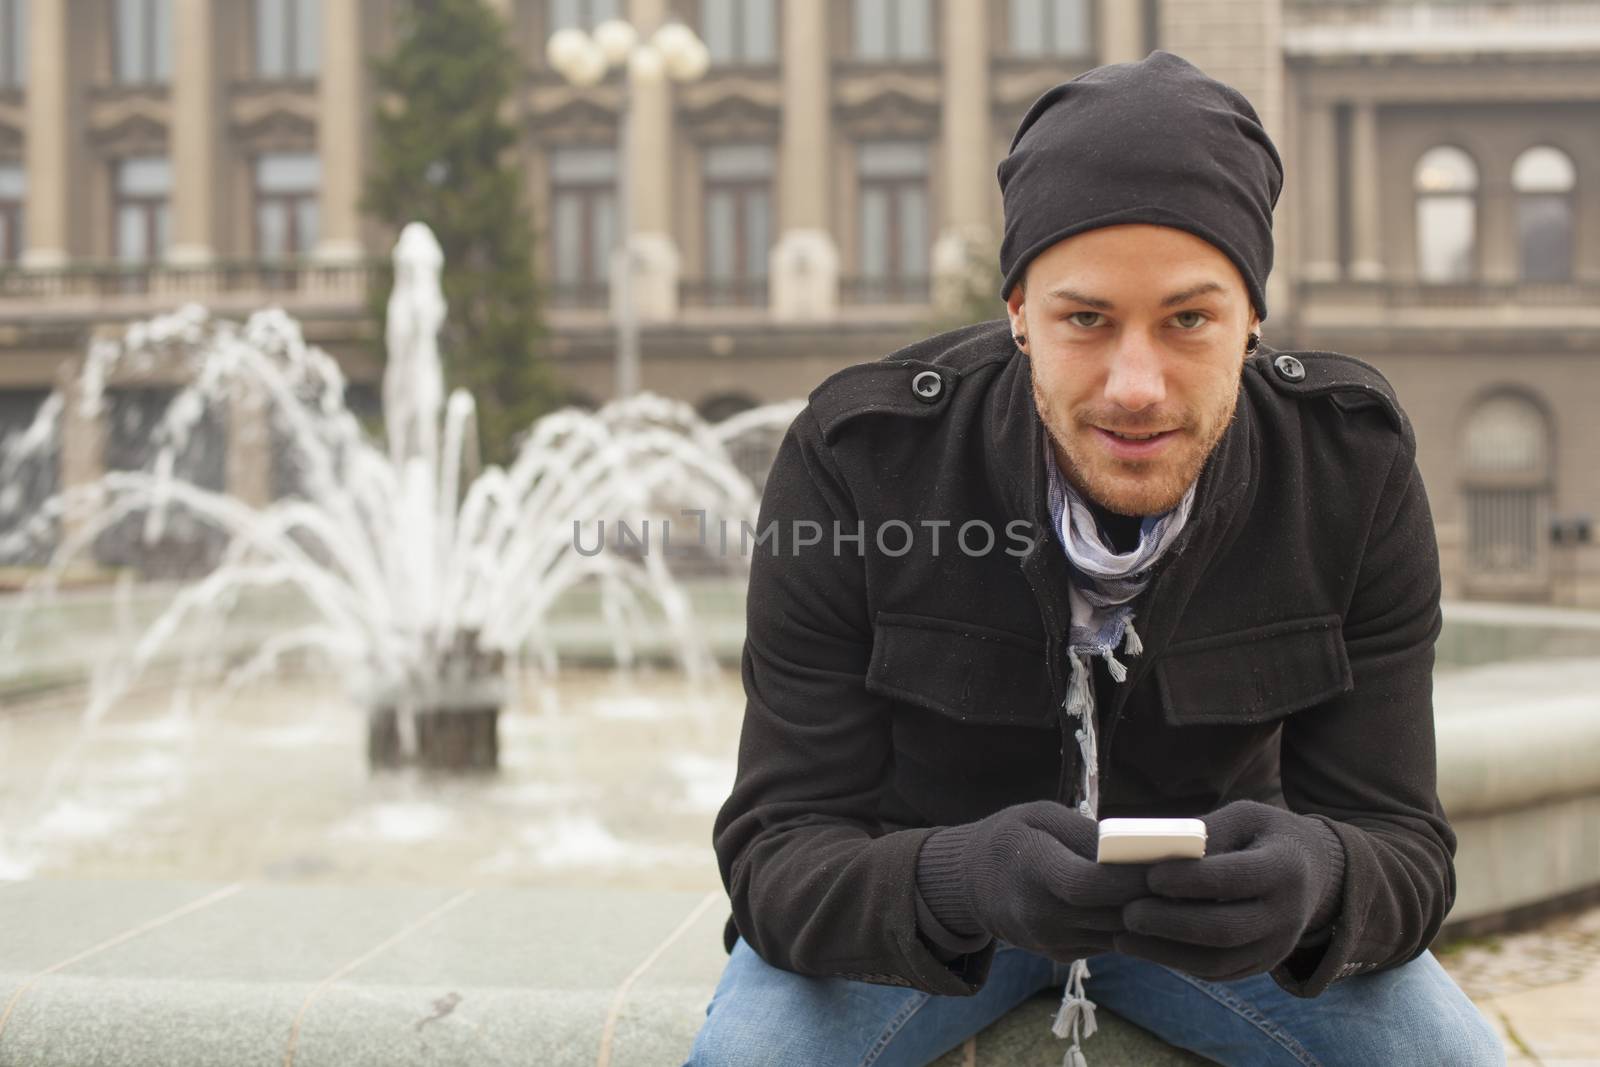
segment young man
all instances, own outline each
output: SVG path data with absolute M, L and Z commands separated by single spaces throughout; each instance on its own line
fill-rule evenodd
M 725 938 L 731 957 L 690 1060 L 695 1064 L 921 1064 L 1045 987 L 1068 986 L 1056 1028 L 1079 1065 L 1096 1003 L 1221 1064 L 1503 1064 L 1496 1035 L 1427 949 L 1455 899 L 1454 836 L 1436 795 L 1430 671 L 1440 621 L 1438 551 L 1409 423 L 1383 376 L 1362 362 L 1329 352 L 1278 353 L 1259 342 L 1282 162 L 1247 100 L 1178 57 L 1158 50 L 1142 61 L 1100 67 L 1045 93 L 1025 115 L 999 172 L 1006 222 L 1001 254 L 1007 319 L 959 329 L 829 377 L 791 426 L 770 473 L 758 526 L 776 535 L 752 557 L 743 678 L 748 699 L 735 786 L 715 823 L 714 844 L 733 907 Z M 1202 817 L 1208 831 L 1205 857 L 1126 865 L 1095 863 L 1099 817 Z

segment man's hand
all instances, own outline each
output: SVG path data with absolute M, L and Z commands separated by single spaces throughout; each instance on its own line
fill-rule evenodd
M 1343 882 L 1344 850 L 1336 833 L 1319 819 L 1250 800 L 1237 800 L 1204 817 L 1208 833 L 1206 857 L 1153 863 L 1144 870 L 1152 896 L 1128 902 L 1121 913 L 1127 930 L 1114 936 L 1114 949 L 1206 979 L 1228 981 L 1268 971 L 1290 955 L 1306 932 L 1327 924 L 1337 909 Z
M 1094 861 L 1098 837 L 1097 822 L 1055 801 L 1037 801 L 1011 806 L 980 821 L 937 831 L 924 842 L 918 865 L 918 887 L 934 916 L 955 934 L 976 936 L 980 931 L 1060 962 L 1111 950 L 1114 936 L 1123 930 L 1123 906 L 1149 893 L 1145 880 L 1146 865 L 1101 865 Z

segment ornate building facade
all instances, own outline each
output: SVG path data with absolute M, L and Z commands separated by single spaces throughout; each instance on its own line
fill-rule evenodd
M 929 329 L 944 290 L 992 258 L 1001 220 L 995 169 L 1024 110 L 1042 90 L 1095 66 L 1171 49 L 1252 99 L 1286 160 L 1265 336 L 1277 348 L 1335 348 L 1371 361 L 1388 373 L 1413 417 L 1451 594 L 1600 607 L 1600 294 L 1600 9 L 1591 3 L 1337 0 L 495 0 L 526 71 L 512 107 L 552 336 L 549 353 L 575 401 L 597 403 L 612 392 L 617 294 L 612 253 L 627 217 L 631 299 L 641 326 L 641 384 L 719 415 L 765 400 L 802 395 L 839 366 L 880 356 Z M 389 48 L 397 0 L 0 0 L 0 428 L 14 428 L 72 368 L 93 335 L 191 299 L 229 315 L 275 302 L 299 317 L 311 338 L 340 357 L 367 404 L 377 393 L 366 288 L 391 239 L 357 211 L 374 103 L 364 60 Z M 588 88 L 568 84 L 543 58 L 550 33 L 622 15 L 646 32 L 672 18 L 694 27 L 712 54 L 706 75 L 687 85 L 644 85 L 615 72 Z M 104 468 L 114 426 L 71 424 L 63 442 L 59 478 L 73 483 Z M 249 498 L 272 493 L 272 480 L 237 447 L 211 476 Z M 147 410 L 159 382 L 128 383 L 128 410 Z M 631 127 L 629 164 L 619 176 L 618 126 L 625 107 Z M 235 444 L 251 429 L 243 416 L 214 431 Z

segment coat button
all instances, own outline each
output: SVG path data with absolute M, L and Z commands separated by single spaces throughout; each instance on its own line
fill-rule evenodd
M 1289 382 L 1298 382 L 1304 379 L 1306 374 L 1304 366 L 1297 358 L 1291 355 L 1280 355 L 1274 361 L 1274 367 L 1280 377 Z
M 942 393 L 943 387 L 942 377 L 936 371 L 926 370 L 916 374 L 912 380 L 911 387 L 914 394 L 919 400 L 930 404 L 936 402 Z

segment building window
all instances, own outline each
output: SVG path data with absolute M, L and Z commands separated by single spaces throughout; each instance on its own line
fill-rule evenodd
M 603 305 L 609 288 L 609 260 L 617 239 L 616 206 L 616 155 L 611 147 L 562 147 L 554 149 L 551 160 L 552 184 L 550 242 L 556 303 L 568 306 Z
M 1476 164 L 1465 152 L 1452 146 L 1436 146 L 1423 154 L 1413 171 L 1416 202 L 1417 250 L 1419 276 L 1423 282 L 1443 283 L 1468 281 L 1474 276 L 1475 233 L 1478 174 Z
M 1008 39 L 1010 54 L 1020 57 L 1067 56 L 1088 56 L 1092 51 L 1090 18 L 1087 0 L 1009 0 Z
M 318 73 L 320 44 L 320 0 L 255 0 L 255 63 L 257 76 L 266 79 L 313 77 Z
M 165 254 L 169 233 L 169 201 L 171 185 L 170 161 L 164 157 L 130 157 L 116 162 L 114 215 L 115 219 L 114 256 L 122 263 L 146 263 L 158 260 Z
M 0 162 L 0 262 L 17 263 L 25 244 L 24 219 L 24 208 L 26 197 L 26 170 L 20 162 Z
M 1468 575 L 1475 578 L 1538 577 L 1544 568 L 1544 538 L 1551 485 L 1549 427 L 1543 411 L 1532 400 L 1515 393 L 1495 393 L 1477 406 L 1467 421 L 1464 448 L 1465 491 Z
M 1574 194 L 1576 182 L 1575 167 L 1567 154 L 1553 147 L 1538 146 L 1527 149 L 1516 158 L 1512 170 L 1512 183 L 1516 199 L 1515 215 L 1520 256 L 1520 277 L 1526 282 L 1545 283 L 1571 281 L 1573 272 Z
M 776 47 L 776 0 L 700 0 L 700 35 L 707 46 L 713 64 L 736 64 L 759 65 L 775 63 Z
M 169 0 L 116 0 L 116 13 L 113 31 L 116 81 L 121 84 L 167 83 L 170 79 L 172 26 Z
M 860 273 L 868 293 L 881 286 L 883 300 L 910 299 L 925 285 L 930 272 L 928 184 L 929 165 L 927 144 L 919 142 L 888 141 L 863 143 L 858 150 Z
M 28 0 L 0 0 L 0 88 L 20 89 L 25 87 L 27 79 L 27 29 Z
M 320 158 L 313 153 L 271 153 L 258 156 L 255 163 L 255 246 L 259 257 L 265 259 L 304 256 L 315 246 L 318 234 L 318 198 L 321 176 Z
M 774 151 L 768 144 L 716 145 L 706 149 L 704 160 L 706 268 L 710 302 L 762 303 L 772 241 L 771 200 Z
M 856 56 L 863 59 L 912 61 L 931 59 L 933 55 L 930 4 L 929 0 L 854 0 L 854 36 Z
M 737 469 L 748 479 L 757 498 L 761 496 L 779 447 L 786 434 L 786 426 L 755 422 L 741 429 L 726 425 L 731 421 L 761 406 L 755 396 L 742 391 L 715 392 L 704 397 L 694 406 L 700 418 L 713 425 L 724 424 L 724 429 L 732 432 L 723 439 L 729 458 Z
M 573 28 L 590 31 L 602 22 L 621 17 L 618 0 L 550 0 L 550 31 Z

